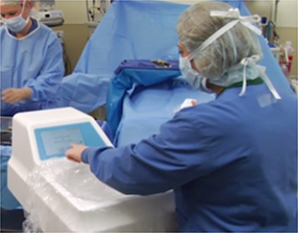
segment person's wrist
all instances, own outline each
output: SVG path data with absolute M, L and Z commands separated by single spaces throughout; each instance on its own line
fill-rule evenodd
M 84 149 L 81 153 L 81 161 L 84 163 L 88 164 L 88 152 L 87 151 L 88 147 Z
M 32 94 L 32 92 L 31 88 L 22 88 L 21 91 L 22 89 L 22 93 L 23 99 L 27 99 L 27 100 L 31 98 Z

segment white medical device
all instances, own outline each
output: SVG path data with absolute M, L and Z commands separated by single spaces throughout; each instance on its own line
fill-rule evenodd
M 175 220 L 173 194 L 172 192 L 148 196 L 124 195 L 102 183 L 92 174 L 88 165 L 74 163 L 66 159 L 64 153 L 71 143 L 83 144 L 91 147 L 112 146 L 112 144 L 94 119 L 90 116 L 72 108 L 60 108 L 60 109 L 37 111 L 16 114 L 13 118 L 12 156 L 8 166 L 8 187 L 29 214 L 32 207 L 38 212 L 38 226 L 42 232 L 143 232 L 170 232 L 177 231 L 177 225 Z M 27 181 L 35 169 L 50 161 L 52 166 L 59 172 L 54 172 L 49 178 L 46 171 L 34 174 L 43 184 L 34 184 L 38 187 L 47 187 L 46 189 L 40 188 L 32 189 L 34 193 L 28 193 L 31 184 Z M 29 196 L 36 196 L 29 205 L 27 200 Z M 81 171 L 76 174 L 78 167 Z M 77 194 L 84 198 L 77 198 Z M 75 188 L 78 183 L 80 188 Z M 48 167 L 50 173 L 52 169 Z
M 46 25 L 51 27 L 54 26 L 59 26 L 63 25 L 64 22 L 63 13 L 61 10 L 53 10 L 49 11 L 40 11 L 39 14 L 39 20 Z
M 40 0 L 35 3 L 35 8 L 38 12 L 38 20 L 39 20 L 46 25 L 50 27 L 60 26 L 64 24 L 63 12 L 60 10 L 55 10 L 55 0 Z

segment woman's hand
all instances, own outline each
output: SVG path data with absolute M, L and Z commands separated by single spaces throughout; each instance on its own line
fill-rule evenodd
M 83 151 L 87 148 L 89 147 L 83 145 L 71 144 L 71 148 L 66 151 L 65 154 L 68 159 L 73 161 L 79 163 L 83 160 L 81 159 Z

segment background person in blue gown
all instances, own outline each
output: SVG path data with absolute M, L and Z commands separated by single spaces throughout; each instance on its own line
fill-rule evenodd
M 0 63 L 1 81 L 1 116 L 12 116 L 17 113 L 25 111 L 43 109 L 47 108 L 48 104 L 56 99 L 55 95 L 64 75 L 64 68 L 62 47 L 55 33 L 49 28 L 30 16 L 30 12 L 32 9 L 34 2 L 30 0 L 0 0 L 1 21 L 4 25 L 0 27 L 0 55 L 1 59 Z
M 1 116 L 12 116 L 19 112 L 34 110 L 45 109 L 51 101 L 55 100 L 55 95 L 64 75 L 64 68 L 62 50 L 59 40 L 54 32 L 49 28 L 30 16 L 32 12 L 34 1 L 16 0 L 0 0 L 0 4 L 1 20 L 3 24 L 0 28 L 0 81 L 1 97 L 0 110 Z M 7 210 L 11 210 L 17 208 L 21 208 L 18 202 L 7 188 L 7 164 L 11 155 L 11 146 L 0 146 L 1 168 L 1 207 Z
M 91 170 L 101 181 L 123 193 L 130 194 L 149 195 L 174 189 L 176 209 L 180 231 L 187 232 L 297 232 L 297 98 L 293 92 L 285 89 L 277 92 L 262 68 L 256 64 L 261 59 L 262 55 L 257 35 L 261 34 L 260 29 L 254 26 L 261 18 L 257 16 L 241 17 L 237 9 L 231 9 L 228 4 L 217 2 L 201 2 L 186 10 L 181 16 L 178 23 L 179 49 L 181 54 L 180 63 L 181 72 L 191 85 L 200 90 L 213 91 L 217 96 L 214 101 L 186 108 L 177 113 L 174 118 L 161 126 L 159 134 L 150 137 L 136 144 L 117 148 L 88 148 L 82 145 L 72 145 L 72 148 L 66 151 L 66 156 L 71 160 L 90 164 Z

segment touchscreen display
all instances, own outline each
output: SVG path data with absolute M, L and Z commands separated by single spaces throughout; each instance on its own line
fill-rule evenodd
M 70 144 L 72 143 L 79 144 L 84 144 L 84 143 L 80 128 L 67 128 L 69 129 L 64 129 L 45 131 L 41 132 L 41 138 L 44 146 L 45 152 L 47 156 L 52 156 L 60 154 L 64 154 L 66 150 L 70 148 Z

